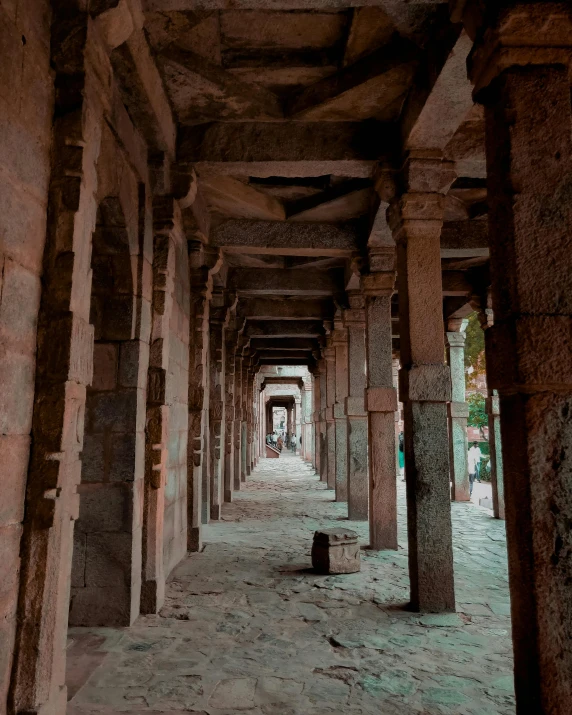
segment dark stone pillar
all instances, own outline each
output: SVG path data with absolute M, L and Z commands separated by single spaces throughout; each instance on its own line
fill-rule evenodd
M 335 439 L 335 421 L 334 414 L 335 392 L 335 352 L 334 348 L 328 347 L 324 351 L 326 366 L 326 397 L 325 420 L 325 430 L 326 452 L 327 456 L 326 463 L 326 480 L 328 485 L 328 489 L 335 489 L 336 448 Z
M 401 184 L 408 191 L 393 202 L 388 211 L 389 221 L 397 246 L 401 366 L 400 377 L 400 395 L 404 408 L 404 436 L 407 494 L 409 561 L 412 609 L 432 612 L 451 611 L 455 609 L 450 499 L 448 444 L 447 405 L 451 398 L 450 371 L 445 363 L 440 237 L 443 219 L 444 194 L 452 177 L 448 177 L 440 160 L 408 158 L 402 173 Z
M 210 390 L 209 398 L 210 460 L 210 492 L 211 496 L 210 511 L 210 518 L 216 520 L 220 519 L 220 512 L 223 499 L 224 452 L 224 436 L 223 432 L 225 421 L 224 403 L 225 389 L 226 348 L 225 339 L 225 328 L 228 321 L 228 309 L 225 304 L 225 297 L 222 292 L 213 292 L 210 315 L 210 359 L 209 368 Z
M 511 9 L 489 10 L 496 23 L 476 46 L 469 69 L 477 100 L 485 104 L 493 324 L 486 332 L 487 377 L 490 390 L 498 390 L 506 496 L 506 520 L 518 713 L 569 713 L 572 701 L 572 331 L 572 118 L 570 88 L 570 66 L 572 43 L 572 17 L 569 3 L 520 3 Z
M 334 321 L 334 331 L 330 334 L 331 345 L 335 352 L 335 402 L 333 406 L 333 412 L 335 427 L 335 478 L 336 502 L 348 502 L 348 423 L 346 415 L 346 399 L 348 395 L 348 333 L 343 324 L 341 312 Z
M 234 413 L 235 417 L 234 424 L 234 490 L 238 491 L 241 487 L 241 480 L 240 476 L 241 468 L 241 461 L 242 407 L 242 364 L 243 360 L 241 352 L 241 348 L 237 347 L 235 357 L 235 383 L 234 402 L 235 408 Z
M 229 325 L 225 333 L 225 409 L 224 413 L 225 417 L 225 440 L 224 449 L 225 453 L 224 476 L 224 502 L 232 502 L 232 495 L 234 487 L 234 416 L 235 408 L 234 403 L 235 359 L 236 332 L 233 325 Z

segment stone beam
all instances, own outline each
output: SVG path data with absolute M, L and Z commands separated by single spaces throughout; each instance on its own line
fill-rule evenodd
M 408 90 L 421 54 L 420 50 L 412 42 L 397 36 L 383 47 L 332 76 L 319 81 L 305 89 L 293 100 L 286 111 L 292 118 L 319 121 L 337 110 L 350 111 L 358 118 L 366 118 L 371 115 L 372 104 L 383 97 L 383 107 L 389 106 Z
M 315 339 L 299 338 L 292 338 L 285 340 L 273 337 L 268 338 L 264 337 L 253 337 L 250 344 L 252 349 L 261 352 L 268 350 L 273 350 L 277 349 L 285 351 L 292 350 L 297 351 L 302 350 L 310 352 L 318 348 L 318 344 Z
M 253 218 L 280 221 L 285 219 L 285 209 L 281 201 L 258 190 L 247 184 L 229 176 L 210 176 L 200 177 L 200 183 L 205 193 L 209 204 L 211 208 L 221 213 L 239 218 Z
M 227 253 L 288 255 L 301 256 L 316 256 L 349 257 L 359 249 L 359 232 L 357 223 L 350 222 L 338 225 L 315 223 L 295 223 L 271 221 L 226 220 L 212 231 L 211 240 L 213 245 Z
M 444 149 L 452 138 L 473 105 L 471 84 L 467 76 L 466 62 L 473 43 L 464 31 L 460 34 L 460 26 L 450 26 L 433 41 L 428 49 L 427 60 L 420 66 L 412 91 L 408 96 L 402 115 L 400 126 L 401 140 L 405 148 Z
M 308 299 L 270 300 L 266 298 L 251 298 L 240 300 L 237 306 L 237 315 L 244 318 L 260 320 L 287 320 L 296 319 L 321 320 L 332 319 L 336 308 L 330 300 Z
M 247 323 L 244 332 L 245 337 L 306 338 L 318 337 L 324 334 L 323 322 L 305 321 L 253 321 Z
M 466 272 L 460 271 L 443 271 L 442 276 L 442 290 L 443 296 L 467 296 L 472 294 L 473 290 L 473 285 L 467 278 Z
M 203 177 L 209 174 L 264 177 L 276 176 L 291 177 L 312 177 L 333 174 L 350 177 L 370 177 L 373 168 L 379 159 L 389 154 L 394 144 L 394 131 L 386 125 L 375 123 L 364 125 L 356 122 L 290 123 L 263 122 L 231 123 L 213 122 L 191 127 L 182 127 L 178 136 L 177 157 L 180 162 L 193 164 Z
M 330 296 L 344 291 L 344 269 L 332 269 L 328 272 L 308 270 L 304 271 L 273 269 L 243 269 L 239 268 L 233 270 L 229 277 L 228 288 L 244 295 L 264 295 L 277 296 L 282 295 L 305 296 Z
M 261 354 L 260 357 L 266 360 L 273 359 L 280 361 L 283 359 L 299 359 L 307 361 L 311 357 L 309 352 L 299 351 L 278 351 L 276 352 L 268 351 Z
M 194 53 L 177 47 L 171 44 L 162 50 L 157 57 L 166 79 L 166 84 L 170 89 L 170 97 L 181 123 L 188 124 L 209 121 L 218 108 L 221 117 L 227 120 L 240 119 L 278 119 L 283 117 L 282 107 L 277 96 L 265 88 L 241 81 L 218 65 Z M 212 101 L 203 106 L 196 100 L 197 88 L 204 92 L 205 86 L 210 86 L 212 93 Z
M 485 257 L 489 255 L 488 240 L 488 221 L 480 219 L 469 221 L 454 221 L 444 223 L 441 234 L 441 258 L 455 258 L 484 256 Z
M 135 125 L 139 128 L 152 150 L 165 152 L 174 159 L 176 147 L 176 128 L 167 96 L 158 69 L 152 56 L 143 30 L 138 29 L 133 32 L 128 39 L 111 53 L 111 60 L 115 74 L 118 79 L 122 98 Z
M 276 359 L 275 358 L 267 359 L 261 356 L 259 365 L 273 365 L 296 366 L 308 366 L 313 364 L 313 360 L 310 358 L 302 359 L 298 358 L 294 359 L 293 358 L 283 359 L 282 358 Z

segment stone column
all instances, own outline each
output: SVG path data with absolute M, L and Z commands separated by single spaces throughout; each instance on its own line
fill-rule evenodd
M 314 369 L 313 374 L 313 411 L 312 416 L 314 428 L 314 444 L 313 465 L 316 472 L 319 476 L 321 474 L 320 435 L 320 404 L 321 400 L 320 387 L 320 368 L 318 363 Z
M 313 400 L 312 383 L 312 379 L 311 376 L 304 380 L 303 390 L 304 398 L 303 404 L 304 426 L 303 453 L 304 460 L 313 463 L 313 450 L 312 411 Z
M 392 362 L 392 376 L 393 386 L 396 390 L 397 406 L 394 417 L 395 429 L 395 444 L 396 466 L 396 476 L 401 478 L 401 474 L 399 466 L 399 445 L 400 429 L 401 405 L 399 395 L 399 385 L 398 387 L 399 378 L 400 362 L 399 358 L 393 357 Z
M 400 376 L 400 396 L 403 403 L 408 522 L 409 563 L 412 609 L 439 612 L 455 609 L 449 477 L 447 406 L 451 396 L 450 373 L 445 361 L 440 240 L 444 208 L 444 196 L 440 191 L 446 190 L 451 179 L 440 160 L 409 157 L 402 172 L 401 184 L 410 191 L 394 201 L 387 212 L 397 247 L 401 367 Z
M 320 409 L 319 413 L 320 421 L 320 437 L 319 442 L 320 464 L 320 480 L 327 482 L 328 466 L 327 437 L 326 424 L 327 402 L 327 362 L 324 356 L 318 363 L 320 371 L 319 375 L 320 385 L 319 389 L 320 399 Z
M 397 549 L 396 442 L 395 416 L 397 409 L 397 392 L 393 384 L 391 301 L 395 280 L 395 247 L 389 247 L 370 252 L 370 274 L 362 277 L 361 283 L 365 298 L 367 376 L 366 405 L 368 421 L 370 549 Z
M 249 368 L 250 364 L 250 355 L 248 347 L 243 347 L 242 375 L 241 382 L 241 444 L 240 479 L 241 483 L 246 482 L 247 472 L 247 461 L 248 455 L 247 451 L 248 437 L 248 401 L 247 397 L 248 393 Z M 243 337 L 243 346 L 245 345 L 245 341 Z
M 224 472 L 224 501 L 229 503 L 232 502 L 232 495 L 234 487 L 234 417 L 235 407 L 234 400 L 236 332 L 233 325 L 229 325 L 225 333 L 225 399 L 224 416 L 225 434 L 224 451 L 225 455 Z
M 290 405 L 286 407 L 287 413 L 287 431 L 291 437 L 292 434 L 292 429 L 293 425 L 292 416 L 292 406 Z
M 210 344 L 210 323 L 207 323 L 208 330 L 206 336 L 206 361 L 202 368 L 205 376 L 204 383 L 204 406 L 202 419 L 203 423 L 203 441 L 201 465 L 202 479 L 202 500 L 201 519 L 203 524 L 208 524 L 210 517 L 211 493 L 211 483 L 210 447 L 211 440 L 210 427 L 210 414 L 209 410 L 210 400 L 210 365 L 211 361 Z
M 572 52 L 572 20 L 568 3 L 522 3 L 490 14 L 497 24 L 481 35 L 471 59 L 470 72 L 476 99 L 485 105 L 487 165 L 489 200 L 490 262 L 494 324 L 486 332 L 487 377 L 490 390 L 498 389 L 506 497 L 506 521 L 515 667 L 517 713 L 569 713 L 572 696 L 572 542 L 572 357 L 570 328 L 572 311 L 572 216 L 570 198 L 572 167 L 572 117 L 570 91 L 570 63 Z
M 300 443 L 300 438 L 302 427 L 302 422 L 301 418 L 302 414 L 301 405 L 301 394 L 295 397 L 294 406 L 294 414 L 296 438 L 296 454 L 301 454 Z
M 452 488 L 452 499 L 456 501 L 470 501 L 470 491 L 468 465 L 468 450 L 467 429 L 468 405 L 465 401 L 465 378 L 464 349 L 468 319 L 453 319 L 448 322 L 448 331 L 446 335 L 447 356 L 451 374 L 452 399 L 448 406 L 449 435 L 450 477 Z
M 366 363 L 365 328 L 365 299 L 362 293 L 356 291 L 348 294 L 350 309 L 344 311 L 344 325 L 348 330 L 348 354 L 349 392 L 346 401 L 346 409 L 348 429 L 348 512 L 350 520 L 368 520 L 368 498 L 369 494 L 368 473 L 368 417 L 365 407 L 364 399 L 366 383 L 365 367 Z
M 255 423 L 254 400 L 254 386 L 255 376 L 252 365 L 252 359 L 251 362 L 251 369 L 249 370 L 247 384 L 247 446 L 246 469 L 246 475 L 250 476 L 253 467 L 254 457 L 254 437 Z
M 325 432 L 327 457 L 326 464 L 326 478 L 328 489 L 335 489 L 336 483 L 335 479 L 336 473 L 335 422 L 334 414 L 335 392 L 335 348 L 329 347 L 324 350 L 324 354 L 326 363 L 326 407 L 325 411 L 326 433 Z
M 241 487 L 241 479 L 240 477 L 241 469 L 242 417 L 242 365 L 243 359 L 241 351 L 237 344 L 235 356 L 235 384 L 234 403 L 235 407 L 234 414 L 235 418 L 234 423 L 234 448 L 233 452 L 234 460 L 234 472 L 233 476 L 234 482 L 234 490 L 238 491 Z
M 209 407 L 210 451 L 210 492 L 211 496 L 210 511 L 210 518 L 216 520 L 220 519 L 220 510 L 224 498 L 223 494 L 224 464 L 224 442 L 223 427 L 225 423 L 225 375 L 226 359 L 225 328 L 228 322 L 228 310 L 226 306 L 224 293 L 218 291 L 213 293 L 210 314 L 210 361 L 209 366 L 210 384 Z
M 212 280 L 207 267 L 193 267 L 193 263 L 201 263 L 200 250 L 190 254 L 191 272 L 191 304 L 190 329 L 192 334 L 190 342 L 189 375 L 189 403 L 188 480 L 187 490 L 188 500 L 188 551 L 198 551 L 202 548 L 201 533 L 203 494 L 203 462 L 205 455 L 206 412 L 205 405 L 206 367 L 208 358 L 209 310 L 209 303 L 212 292 Z
M 346 414 L 346 399 L 349 393 L 348 370 L 348 331 L 344 327 L 340 310 L 338 311 L 334 323 L 334 329 L 330 336 L 331 345 L 335 352 L 335 392 L 334 414 L 335 424 L 335 476 L 336 502 L 348 502 L 348 422 Z

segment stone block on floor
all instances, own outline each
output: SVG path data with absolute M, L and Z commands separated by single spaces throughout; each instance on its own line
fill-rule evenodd
M 312 564 L 316 572 L 327 574 L 341 574 L 354 573 L 360 571 L 360 550 L 357 533 L 347 529 L 339 528 L 315 531 L 312 549 Z

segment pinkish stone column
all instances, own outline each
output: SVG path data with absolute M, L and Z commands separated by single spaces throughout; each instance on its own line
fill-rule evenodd
M 335 425 L 335 476 L 336 502 L 348 502 L 348 422 L 346 414 L 346 402 L 349 392 L 348 347 L 348 331 L 344 327 L 340 310 L 339 310 L 334 321 L 334 329 L 330 335 L 331 345 L 335 352 L 335 381 L 336 399 L 333 406 Z
M 452 487 L 452 500 L 457 501 L 470 501 L 470 492 L 468 462 L 467 420 L 468 416 L 468 405 L 465 400 L 465 373 L 464 350 L 468 320 L 460 319 L 453 319 L 448 321 L 448 330 L 446 334 L 446 342 L 448 362 L 451 374 L 452 394 L 452 399 L 448 406 L 449 433 L 450 476 Z
M 335 383 L 336 378 L 335 363 L 335 348 L 329 347 L 324 350 L 326 366 L 326 391 L 325 428 L 326 452 L 327 456 L 326 465 L 326 478 L 328 489 L 335 489 L 336 485 L 336 450 L 334 409 L 336 388 Z
M 412 609 L 436 612 L 454 610 L 455 606 L 450 499 L 448 444 L 447 405 L 451 398 L 450 372 L 445 361 L 440 240 L 444 208 L 444 194 L 451 179 L 439 159 L 409 158 L 402 171 L 401 184 L 410 191 L 394 201 L 387 212 L 397 247 L 401 361 L 400 382 L 400 395 L 404 408 L 404 428 L 408 521 L 409 565 Z
M 397 549 L 396 429 L 397 392 L 393 384 L 391 302 L 395 280 L 395 247 L 389 247 L 370 250 L 370 274 L 362 277 L 361 283 L 365 298 L 367 378 L 366 405 L 368 416 L 370 549 Z
M 368 471 L 368 416 L 364 406 L 366 353 L 365 338 L 365 297 L 359 292 L 348 293 L 350 309 L 344 311 L 344 325 L 348 331 L 348 357 L 349 389 L 346 401 L 347 428 L 348 480 L 348 512 L 350 520 L 368 520 L 368 500 L 369 494 Z
M 320 389 L 320 372 L 319 361 L 313 371 L 313 411 L 312 415 L 314 431 L 313 462 L 314 469 L 319 476 L 321 472 L 320 438 L 320 427 L 321 423 L 320 418 L 320 404 L 321 400 Z
M 489 9 L 497 24 L 480 35 L 469 66 L 477 100 L 485 105 L 493 323 L 486 331 L 487 378 L 490 390 L 498 390 L 506 496 L 506 516 L 517 713 L 568 713 L 572 699 L 572 529 L 572 336 L 572 221 L 571 200 L 572 150 L 570 76 L 572 50 L 572 18 L 569 3 L 515 3 L 511 9 Z

